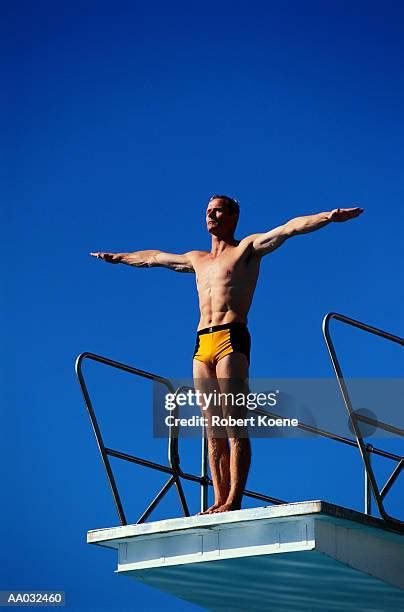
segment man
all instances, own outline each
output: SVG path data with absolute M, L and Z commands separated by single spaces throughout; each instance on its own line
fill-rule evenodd
M 332 222 L 342 222 L 358 216 L 364 211 L 360 208 L 335 209 L 331 211 L 292 219 L 286 223 L 267 232 L 250 235 L 241 240 L 236 240 L 234 234 L 239 216 L 239 203 L 226 195 L 214 195 L 209 201 L 206 213 L 207 230 L 211 235 L 211 251 L 191 251 L 184 254 L 171 254 L 156 250 L 139 251 L 131 253 L 109 253 L 99 252 L 90 254 L 109 263 L 122 263 L 138 267 L 165 267 L 175 271 L 195 273 L 200 307 L 200 316 L 193 362 L 193 373 L 195 388 L 203 391 L 216 389 L 220 393 L 238 392 L 241 384 L 247 385 L 250 356 L 250 338 L 247 326 L 247 318 L 258 277 L 262 257 L 278 248 L 290 237 L 314 231 Z M 209 420 L 209 433 L 208 437 L 209 461 L 214 490 L 214 504 L 204 513 L 214 513 L 240 509 L 251 458 L 250 441 L 244 431 L 224 437 L 213 435 Z M 223 406 L 219 408 L 225 418 L 229 413 L 229 407 Z

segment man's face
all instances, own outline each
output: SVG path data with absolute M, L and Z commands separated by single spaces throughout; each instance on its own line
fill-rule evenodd
M 235 226 L 235 215 L 231 213 L 227 204 L 220 199 L 214 199 L 209 202 L 206 213 L 206 221 L 208 232 L 214 235 L 219 236 L 234 232 Z

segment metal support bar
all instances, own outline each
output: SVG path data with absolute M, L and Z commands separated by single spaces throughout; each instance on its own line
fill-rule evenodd
M 168 491 L 175 482 L 175 478 L 173 475 L 166 483 L 155 497 L 141 516 L 138 520 L 137 524 L 143 523 L 145 521 Z
M 371 515 L 371 492 L 369 478 L 366 468 L 364 469 L 365 489 L 364 496 L 365 500 L 365 504 L 364 513 L 368 515 Z M 371 453 L 373 448 L 372 445 L 368 444 L 366 446 L 367 453 Z M 369 462 L 371 465 L 371 454 L 369 454 Z
M 134 463 L 170 474 L 175 475 L 175 470 L 167 466 L 141 458 L 117 451 L 112 449 L 106 448 L 106 451 L 108 455 L 128 461 Z
M 382 489 L 380 493 L 381 498 L 384 499 L 384 498 L 387 494 L 396 480 L 404 466 L 404 458 L 402 458 L 395 468 L 387 481 Z
M 190 514 L 186 500 L 181 481 L 180 482 L 180 477 L 176 477 L 175 483 L 180 500 L 184 516 L 190 516 Z

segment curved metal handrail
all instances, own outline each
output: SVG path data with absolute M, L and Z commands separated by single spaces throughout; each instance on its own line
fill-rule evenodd
M 335 319 L 354 327 L 404 346 L 404 338 L 395 335 L 380 329 L 335 312 L 331 312 L 324 316 L 322 327 L 325 341 L 331 360 L 342 396 L 354 431 L 357 443 L 363 462 L 367 478 L 367 482 L 370 486 L 379 512 L 383 519 L 401 531 L 404 530 L 404 521 L 391 516 L 386 512 L 383 502 L 384 497 L 391 488 L 399 474 L 404 466 L 404 457 L 397 457 L 398 464 L 381 491 L 379 490 L 371 463 L 370 458 L 370 453 L 374 451 L 369 445 L 364 442 L 358 423 L 358 417 L 354 412 L 349 394 L 338 358 L 331 337 L 329 328 L 331 319 Z M 383 424 L 385 429 L 392 426 L 387 424 Z M 400 432 L 396 427 L 395 433 Z
M 181 483 L 179 477 L 180 473 L 178 447 L 178 439 L 173 436 L 170 427 L 169 434 L 168 456 L 170 467 L 125 454 L 105 447 L 82 371 L 83 360 L 87 359 L 95 361 L 165 385 L 171 394 L 175 392 L 174 388 L 169 380 L 158 375 L 142 370 L 133 367 L 90 352 L 83 352 L 76 359 L 75 368 L 91 422 L 111 489 L 121 524 L 126 526 L 127 522 L 109 459 L 110 456 L 132 461 L 171 474 L 170 478 L 140 518 L 138 522 L 143 522 L 174 483 L 177 489 L 182 507 L 185 515 L 189 517 L 189 513 Z

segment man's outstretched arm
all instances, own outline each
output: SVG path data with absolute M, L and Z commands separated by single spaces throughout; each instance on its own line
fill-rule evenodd
M 261 256 L 273 251 L 289 238 L 298 235 L 315 231 L 323 227 L 331 222 L 342 222 L 357 217 L 365 210 L 359 207 L 353 208 L 340 208 L 329 211 L 307 216 L 297 217 L 280 226 L 273 229 L 268 232 L 251 236 L 254 253 Z
M 193 266 L 190 260 L 189 253 L 181 254 L 173 254 L 164 252 L 157 250 L 147 250 L 128 253 L 119 253 L 93 252 L 89 254 L 110 263 L 116 264 L 121 263 L 136 267 L 164 267 L 179 272 L 194 272 Z

